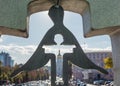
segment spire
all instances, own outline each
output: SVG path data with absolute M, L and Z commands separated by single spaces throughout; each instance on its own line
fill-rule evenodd
M 59 49 L 58 57 L 59 56 L 61 56 L 60 51 Z
M 59 49 L 58 53 L 57 58 L 62 58 L 60 51 Z

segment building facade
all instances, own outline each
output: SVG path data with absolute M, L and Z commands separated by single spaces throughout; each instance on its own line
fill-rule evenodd
M 92 80 L 102 79 L 109 80 L 113 80 L 113 70 L 111 69 L 105 69 L 110 73 L 107 75 L 105 75 L 98 71 L 93 69 L 87 69 L 89 70 L 85 69 L 87 70 L 78 67 L 74 65 L 73 64 L 72 72 L 73 70 L 73 75 L 75 79 L 85 80 L 94 81 Z M 112 59 L 112 53 L 109 51 L 95 51 L 93 52 L 85 52 L 88 58 L 97 65 L 103 68 L 104 68 L 105 64 L 104 66 L 104 61 L 103 60 L 104 58 L 111 57 Z
M 0 54 L 0 61 L 2 62 L 2 66 L 8 66 L 13 67 L 14 61 L 14 59 L 13 61 L 11 57 L 8 53 L 2 52 Z

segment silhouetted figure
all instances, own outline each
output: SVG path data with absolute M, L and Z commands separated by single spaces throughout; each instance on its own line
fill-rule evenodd
M 13 75 L 15 75 L 20 72 L 23 71 L 28 71 L 36 69 L 42 67 L 46 64 L 47 64 L 48 61 L 51 60 L 51 81 L 52 85 L 50 86 L 55 86 L 56 76 L 56 70 L 55 55 L 53 54 L 45 54 L 44 49 L 41 47 L 44 45 L 54 45 L 57 43 L 54 40 L 54 36 L 57 34 L 61 34 L 63 37 L 63 43 L 62 41 L 61 45 L 75 45 L 76 48 L 74 48 L 73 53 L 67 53 L 63 55 L 63 76 L 64 86 L 68 86 L 68 61 L 69 61 L 78 66 L 86 69 L 95 69 L 103 73 L 108 74 L 108 72 L 102 68 L 96 65 L 88 59 L 86 55 L 83 51 L 78 42 L 72 33 L 64 26 L 63 21 L 64 11 L 62 7 L 61 6 L 57 7 L 56 6 L 52 6 L 49 11 L 49 15 L 53 22 L 54 22 L 54 26 L 48 30 L 48 31 L 43 38 L 34 54 L 32 56 L 27 62 L 25 65 L 24 65 L 19 69 L 14 72 Z

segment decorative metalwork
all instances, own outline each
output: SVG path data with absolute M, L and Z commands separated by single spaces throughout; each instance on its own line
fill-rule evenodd
M 54 41 L 54 37 L 56 34 L 60 34 L 62 35 L 64 40 L 63 41 L 61 44 L 62 45 L 75 45 L 75 48 L 73 49 L 73 53 L 67 53 L 63 55 L 63 79 L 64 85 L 62 86 L 68 86 L 68 61 L 69 61 L 78 66 L 86 69 L 95 69 L 105 74 L 108 74 L 108 72 L 102 68 L 96 65 L 87 58 L 87 57 L 80 46 L 78 42 L 72 33 L 64 26 L 63 21 L 64 11 L 62 7 L 60 6 L 52 6 L 49 11 L 49 15 L 53 22 L 54 22 L 54 26 L 48 30 L 48 31 L 45 35 L 38 47 L 34 54 L 32 56 L 28 61 L 26 64 L 25 64 L 20 68 L 13 73 L 13 75 L 15 75 L 20 72 L 23 71 L 28 71 L 42 67 L 46 64 L 47 64 L 48 61 L 51 60 L 51 86 L 56 86 L 56 82 L 55 84 L 56 78 L 56 59 L 54 54 L 50 53 L 46 54 L 43 48 L 44 45 L 56 45 L 56 42 Z

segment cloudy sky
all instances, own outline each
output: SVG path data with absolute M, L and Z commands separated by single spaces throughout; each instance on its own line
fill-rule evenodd
M 46 12 L 39 12 L 41 13 L 36 13 L 30 16 L 29 31 L 29 37 L 27 38 L 17 37 L 13 36 L 9 36 L 5 35 L 1 36 L 0 41 L 0 52 L 3 51 L 9 53 L 13 60 L 14 58 L 16 64 L 17 63 L 25 63 L 32 55 L 36 49 L 41 40 L 44 36 L 44 35 L 53 25 L 53 24 Z M 88 38 L 84 38 L 83 33 L 82 19 L 80 15 L 75 13 L 69 12 L 65 12 L 64 20 L 64 24 L 74 35 L 77 39 L 82 48 L 85 48 L 87 50 L 111 50 L 111 45 L 109 36 L 106 35 L 102 36 L 97 36 Z M 57 55 L 59 48 L 50 48 L 49 51 L 55 52 Z M 64 49 L 63 50 L 64 52 Z

